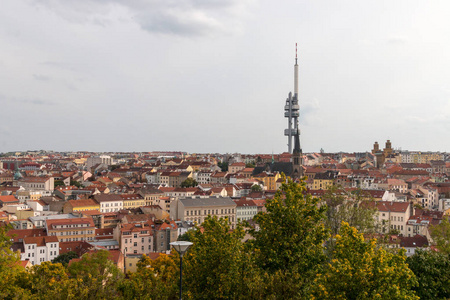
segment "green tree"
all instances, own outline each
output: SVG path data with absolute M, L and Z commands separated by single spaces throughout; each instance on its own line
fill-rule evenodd
M 54 183 L 54 187 L 61 186 L 65 186 L 65 183 L 61 180 L 55 180 Z
M 254 184 L 253 186 L 252 184 L 251 191 L 254 192 L 258 192 L 262 191 L 262 189 L 260 185 L 256 184 Z
M 125 299 L 176 299 L 178 294 L 179 262 L 179 257 L 177 253 L 173 253 L 170 255 L 162 254 L 155 260 L 151 260 L 145 253 L 137 265 L 138 267 L 137 273 L 129 274 L 129 280 L 124 281 L 119 285 L 119 289 Z
M 29 293 L 26 285 L 27 283 L 27 272 L 20 265 L 20 256 L 19 252 L 15 252 L 10 249 L 12 244 L 10 240 L 11 238 L 5 233 L 12 228 L 8 225 L 0 224 L 0 295 L 0 299 L 16 299 L 25 298 Z
M 190 187 L 194 187 L 198 185 L 198 182 L 194 179 L 190 177 L 189 177 L 181 183 L 181 187 L 184 188 Z
M 254 239 L 250 241 L 259 266 L 271 277 L 265 281 L 269 282 L 268 293 L 278 298 L 307 298 L 306 292 L 319 268 L 326 258 L 322 245 L 329 235 L 324 225 L 326 206 L 321 206 L 318 199 L 304 194 L 306 187 L 304 181 L 300 184 L 293 182 L 290 178 L 286 183 L 286 179 L 283 175 L 283 183 L 273 198 L 266 201 L 266 212 L 260 212 L 253 219 L 259 226 L 259 230 L 249 230 Z
M 73 180 L 70 180 L 70 184 L 71 186 L 75 186 L 79 188 L 82 187 L 83 187 L 81 183 L 77 181 Z
M 74 286 L 74 282 L 70 280 L 63 265 L 59 263 L 55 264 L 48 262 L 44 262 L 39 265 L 33 266 L 29 275 L 29 282 L 31 286 L 31 291 L 34 297 L 38 299 L 74 299 L 74 295 L 72 293 L 72 289 Z
M 317 299 L 419 299 L 415 294 L 412 288 L 417 282 L 413 272 L 408 267 L 406 261 L 405 250 L 401 249 L 397 254 L 390 253 L 383 249 L 378 247 L 375 239 L 366 242 L 362 234 L 358 233 L 357 229 L 348 225 L 348 223 L 343 222 L 339 233 L 336 237 L 336 246 L 333 252 L 333 258 L 324 271 L 316 276 L 314 287 L 312 289 L 312 298 Z
M 189 236 L 188 232 L 185 233 L 179 236 L 178 237 L 177 241 L 190 241 L 190 234 Z
M 123 273 L 119 270 L 109 258 L 110 253 L 105 250 L 99 250 L 82 256 L 81 260 L 73 262 L 68 266 L 68 272 L 71 277 L 75 279 L 77 284 L 75 293 L 79 298 L 92 299 L 101 299 L 105 298 L 109 299 L 113 299 L 117 297 L 116 283 L 120 281 L 123 277 Z
M 422 299 L 450 299 L 450 258 L 448 254 L 441 253 L 433 251 L 416 250 L 415 254 L 407 258 L 407 262 L 411 270 L 413 271 L 417 278 L 418 284 L 414 289 L 419 297 Z
M 445 216 L 440 223 L 440 224 L 431 227 L 430 233 L 436 247 L 439 251 L 448 255 L 450 255 L 450 224 L 449 220 L 447 216 Z
M 255 168 L 255 164 L 253 163 L 246 163 L 245 167 L 248 168 Z
M 71 251 L 61 254 L 52 260 L 52 261 L 54 264 L 59 263 L 63 264 L 62 265 L 67 267 L 67 266 L 71 259 L 78 258 L 78 257 L 77 253 L 73 251 Z
M 230 225 L 228 219 L 219 219 L 215 216 L 213 217 L 209 216 L 202 224 L 202 228 L 197 227 L 197 230 L 187 231 L 193 244 L 183 259 L 183 284 L 186 297 L 192 299 L 256 299 L 261 297 L 260 291 L 263 284 L 261 277 L 255 265 L 252 255 L 244 249 L 244 245 L 242 242 L 245 232 L 240 224 L 235 230 L 230 231 Z
M 356 228 L 359 232 L 366 233 L 373 233 L 377 227 L 376 219 L 375 218 L 377 211 L 373 204 L 373 200 L 370 195 L 365 194 L 364 190 L 358 189 L 352 192 L 348 192 L 338 186 L 330 186 L 322 197 L 328 208 L 326 212 L 326 220 L 325 224 L 333 236 L 339 232 L 342 222 L 346 222 L 351 226 Z
M 218 162 L 218 164 L 217 164 L 221 169 L 222 172 L 224 172 L 228 171 L 228 162 Z

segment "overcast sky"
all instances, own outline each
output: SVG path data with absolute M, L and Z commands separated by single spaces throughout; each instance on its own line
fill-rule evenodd
M 193 152 L 279 153 L 287 150 L 287 138 L 282 134 L 287 125 L 283 110 L 287 94 L 293 90 L 293 68 L 296 42 L 298 43 L 301 144 L 304 152 L 369 151 L 377 140 L 382 147 L 388 138 L 394 147 L 406 150 L 450 151 L 450 1 L 392 1 L 349 1 L 165 0 L 1 0 L 0 17 L 0 152 L 42 149 L 52 150 L 129 151 L 178 150 Z

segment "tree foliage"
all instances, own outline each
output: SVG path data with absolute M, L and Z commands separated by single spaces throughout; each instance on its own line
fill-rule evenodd
M 64 266 L 67 266 L 71 259 L 78 258 L 78 257 L 77 253 L 73 251 L 71 251 L 61 254 L 52 260 L 53 263 L 60 263 Z
M 39 265 L 33 266 L 29 275 L 29 284 L 31 285 L 30 289 L 33 295 L 38 299 L 73 299 L 77 296 L 73 289 L 75 286 L 75 281 L 70 279 L 69 278 L 65 268 L 61 263 L 54 264 L 50 262 L 44 262 Z
M 25 270 L 19 265 L 20 260 L 20 256 L 18 252 L 15 252 L 10 249 L 11 245 L 10 237 L 5 233 L 12 228 L 8 225 L 0 224 L 0 299 L 19 299 L 22 295 L 26 295 L 28 294 L 27 290 L 23 288 L 24 281 L 24 276 L 26 276 Z
M 194 187 L 198 185 L 198 182 L 194 179 L 190 177 L 189 177 L 181 183 L 181 187 L 184 188 L 190 187 Z
M 222 172 L 224 172 L 228 171 L 228 162 L 218 162 L 217 164 L 221 169 Z
M 255 184 L 251 186 L 251 191 L 254 192 L 258 192 L 262 191 L 262 189 L 260 185 L 259 184 Z
M 448 255 L 450 255 L 450 223 L 448 218 L 444 217 L 441 222 L 440 224 L 431 227 L 430 233 L 436 247 L 439 251 Z
M 241 241 L 245 234 L 242 226 L 238 225 L 234 231 L 230 231 L 230 225 L 227 219 L 219 219 L 215 216 L 213 217 L 209 216 L 202 224 L 202 228 L 197 227 L 197 230 L 188 231 L 192 243 L 194 244 L 184 256 L 183 281 L 186 291 L 185 295 L 191 299 L 251 299 L 258 298 L 260 278 L 255 270 L 252 258 L 244 249 L 244 245 Z
M 76 288 L 81 298 L 82 297 L 88 297 L 85 299 L 94 299 L 105 298 L 112 299 L 117 296 L 116 283 L 123 278 L 123 273 L 116 267 L 112 261 L 108 259 L 110 253 L 105 250 L 100 250 L 92 253 L 87 253 L 82 256 L 81 260 L 73 262 L 68 266 L 68 273 L 71 277 L 76 279 L 77 284 Z
M 319 200 L 303 193 L 306 189 L 305 184 L 299 184 L 283 177 L 284 182 L 273 198 L 266 201 L 266 212 L 260 212 L 253 219 L 259 226 L 259 230 L 250 230 L 254 239 L 251 243 L 259 266 L 266 272 L 273 275 L 269 281 L 272 285 L 268 287 L 276 294 L 284 298 L 302 298 L 310 283 L 312 276 L 316 274 L 326 258 L 322 246 L 328 235 L 324 222 L 326 206 L 319 206 Z M 281 289 L 277 289 L 275 283 L 285 282 Z
M 137 263 L 138 268 L 137 272 L 129 275 L 129 280 L 123 282 L 119 285 L 119 289 L 125 299 L 176 299 L 178 291 L 179 265 L 179 257 L 176 252 L 170 255 L 162 254 L 155 260 L 152 260 L 144 254 L 140 261 Z
M 405 249 L 401 249 L 398 253 L 394 254 L 388 252 L 382 248 L 377 247 L 375 239 L 366 242 L 362 234 L 358 232 L 356 228 L 352 227 L 347 223 L 343 222 L 339 233 L 336 237 L 336 246 L 333 252 L 333 258 L 322 274 L 317 274 L 312 294 L 317 299 L 419 299 L 411 289 L 416 283 L 416 278 L 406 263 Z
M 422 299 L 450 299 L 450 258 L 448 254 L 441 253 L 433 251 L 417 250 L 413 256 L 407 258 L 407 262 L 411 270 L 413 271 L 417 278 L 418 284 L 414 289 L 419 297 Z
M 356 228 L 359 232 L 366 233 L 370 233 L 374 232 L 377 226 L 375 218 L 377 211 L 375 207 L 370 203 L 374 200 L 370 196 L 365 194 L 363 190 L 359 189 L 352 192 L 347 192 L 339 186 L 330 186 L 322 197 L 328 208 L 326 212 L 326 225 L 329 229 L 332 235 L 335 235 L 339 232 L 342 222 L 346 222 L 351 226 Z

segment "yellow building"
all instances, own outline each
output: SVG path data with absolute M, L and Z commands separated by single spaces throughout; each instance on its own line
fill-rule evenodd
M 334 179 L 330 174 L 326 173 L 317 173 L 313 180 L 313 189 L 316 190 L 323 190 L 327 189 L 333 185 Z
M 264 172 L 262 173 L 257 175 L 252 178 L 258 180 L 262 181 L 267 190 L 277 190 L 277 182 L 281 177 L 282 176 L 278 173 L 272 174 L 268 174 Z
M 100 205 L 95 200 L 91 199 L 83 199 L 79 200 L 69 200 L 63 207 L 63 212 L 66 213 L 79 212 L 93 210 L 98 210 L 100 209 Z
M 122 197 L 123 201 L 123 208 L 126 209 L 138 208 L 144 206 L 145 206 L 145 198 L 138 194 L 122 194 L 124 195 L 119 195 Z

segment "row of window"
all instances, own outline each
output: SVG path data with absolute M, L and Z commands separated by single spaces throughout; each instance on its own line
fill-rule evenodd
M 91 240 L 94 240 L 94 238 L 92 237 L 89 237 L 85 238 L 68 238 L 59 240 L 62 242 L 75 241 Z
M 89 224 L 70 224 L 68 225 L 55 225 L 55 228 L 72 228 L 85 227 L 89 227 Z
M 188 211 L 187 209 L 186 214 L 186 216 L 194 216 L 201 215 L 201 210 L 194 210 Z M 214 209 L 212 210 L 204 210 L 204 215 L 217 214 L 219 214 L 219 209 L 214 210 Z M 230 213 L 234 214 L 234 208 L 232 209 L 222 209 L 220 210 L 220 214 L 230 214 Z
M 123 204 L 123 202 L 121 203 L 115 202 L 117 203 L 111 203 L 111 206 L 110 203 L 103 203 L 102 202 L 101 207 L 110 207 L 110 206 L 112 207 L 123 206 L 119 204 Z
M 143 238 L 141 238 L 141 243 L 144 243 L 145 241 L 145 239 Z M 151 237 L 149 237 L 148 240 L 149 243 L 151 243 Z M 123 240 L 125 241 L 125 245 L 126 244 L 128 243 L 128 239 Z M 129 242 L 132 243 L 132 239 L 131 238 Z M 136 243 L 138 242 L 134 242 L 134 243 L 136 247 Z
M 203 222 L 204 218 L 197 217 L 199 218 L 186 218 L 186 221 L 197 222 L 199 224 L 201 224 Z M 230 216 L 232 217 L 229 217 L 229 219 L 233 224 L 234 220 L 234 216 Z
M 82 234 L 80 235 L 87 234 L 93 234 L 93 230 L 83 231 L 83 230 L 81 231 L 74 231 L 58 232 L 53 232 L 53 235 L 57 235 L 61 236 L 66 235 L 77 235 Z
M 398 230 L 403 231 L 403 225 L 391 225 L 391 229 L 397 229 Z

